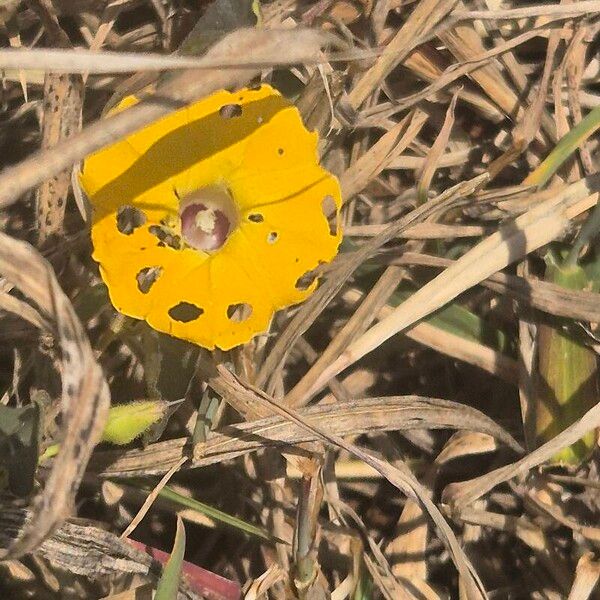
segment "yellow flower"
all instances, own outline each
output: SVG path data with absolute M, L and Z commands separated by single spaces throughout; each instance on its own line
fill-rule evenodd
M 146 320 L 153 328 L 209 348 L 228 349 L 245 342 L 268 328 L 273 312 L 306 299 L 318 284 L 307 280 L 306 275 L 335 256 L 342 236 L 338 223 L 341 195 L 337 179 L 317 164 L 317 135 L 307 131 L 297 110 L 268 85 L 233 93 L 222 91 L 174 113 L 85 159 L 80 181 L 94 208 L 92 231 L 94 256 L 115 308 L 128 316 Z M 120 110 L 137 102 L 136 97 L 128 97 L 114 110 Z M 332 226 L 326 217 L 330 212 L 335 220 Z

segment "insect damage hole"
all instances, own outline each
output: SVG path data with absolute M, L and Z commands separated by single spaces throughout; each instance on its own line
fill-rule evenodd
M 258 213 L 255 213 L 248 215 L 248 220 L 251 222 L 256 223 L 260 223 L 264 221 L 264 218 L 262 214 Z
M 131 235 L 134 231 L 136 229 L 140 227 L 146 223 L 146 216 L 142 211 L 135 207 L 128 205 L 124 205 L 118 208 L 116 219 L 118 231 L 125 235 Z
M 236 303 L 228 306 L 227 311 L 227 316 L 231 321 L 240 323 L 247 320 L 251 316 L 253 309 L 251 305 L 247 303 Z
M 269 244 L 273 244 L 277 241 L 278 237 L 278 233 L 276 232 L 270 232 L 267 237 L 267 241 Z
M 136 278 L 138 288 L 141 293 L 145 294 L 149 293 L 151 288 L 161 275 L 162 271 L 162 267 L 158 266 L 152 266 L 143 268 L 137 273 Z
M 334 198 L 330 195 L 326 195 L 323 199 L 321 203 L 322 212 L 328 221 L 330 235 L 336 236 L 338 231 L 338 216 L 337 207 Z
M 306 272 L 298 278 L 295 284 L 296 289 L 300 291 L 305 291 L 309 289 L 317 278 L 318 276 L 318 267 Z
M 148 229 L 149 233 L 156 237 L 159 241 L 159 246 L 168 246 L 176 250 L 180 250 L 182 246 L 182 242 L 181 237 L 170 232 L 166 226 L 158 225 L 151 225 Z
M 219 109 L 219 113 L 222 118 L 227 119 L 238 117 L 242 116 L 242 109 L 241 105 L 237 104 L 226 104 Z
M 200 317 L 204 312 L 204 310 L 194 304 L 183 301 L 168 310 L 168 315 L 174 320 L 179 322 L 186 323 L 193 321 Z

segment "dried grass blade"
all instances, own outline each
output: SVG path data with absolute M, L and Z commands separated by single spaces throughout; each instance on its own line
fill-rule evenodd
M 597 585 L 600 578 L 600 562 L 593 560 L 593 552 L 586 552 L 579 560 L 576 569 L 575 580 L 568 596 L 568 600 L 587 600 Z
M 428 197 L 429 188 L 441 157 L 444 152 L 450 136 L 454 122 L 454 112 L 459 93 L 458 89 L 454 94 L 446 113 L 442 127 L 425 159 L 425 162 L 419 180 L 417 187 L 417 194 L 420 202 L 422 203 L 426 201 Z
M 464 237 L 478 237 L 484 235 L 490 231 L 488 227 L 477 225 L 453 225 L 430 222 L 413 225 L 397 237 L 408 239 L 446 239 Z M 361 237 L 368 237 L 376 235 L 385 230 L 389 226 L 386 224 L 369 224 L 363 225 L 348 226 L 344 230 L 344 236 Z
M 571 581 L 571 575 L 568 568 L 560 556 L 556 551 L 549 535 L 541 528 L 525 517 L 517 517 L 510 515 L 499 514 L 481 510 L 468 509 L 457 516 L 462 520 L 473 525 L 479 525 L 511 534 L 528 546 L 535 554 L 538 559 L 545 567 L 561 591 L 566 594 Z
M 90 51 L 97 52 L 100 50 L 110 34 L 116 20 L 120 14 L 125 8 L 127 3 L 125 0 L 116 0 L 108 3 L 103 10 L 98 28 L 89 47 Z
M 105 42 L 110 34 L 118 17 L 127 4 L 126 0 L 117 0 L 108 3 L 102 12 L 101 19 L 95 34 L 89 45 L 89 50 L 93 52 L 99 52 Z M 89 72 L 86 72 L 81 75 L 84 83 L 88 80 Z
M 220 68 L 227 69 L 258 69 L 276 64 L 288 64 L 295 61 L 288 61 L 283 55 L 266 58 L 250 53 L 251 58 L 243 59 L 238 55 L 229 55 L 194 58 L 182 56 L 167 56 L 159 54 L 148 54 L 103 51 L 46 49 L 0 50 L 0 69 L 20 69 L 25 71 L 90 74 L 117 74 L 121 73 L 193 70 L 203 70 Z M 310 52 L 303 56 L 298 57 L 297 62 L 312 63 L 325 60 Z M 321 43 L 330 38 L 312 32 L 313 36 L 321 38 Z M 277 34 L 282 32 L 272 31 Z
M 442 306 L 495 272 L 518 260 L 530 252 L 551 241 L 564 232 L 575 212 L 585 210 L 596 202 L 597 192 L 600 188 L 600 175 L 594 175 L 556 192 L 556 197 L 550 199 L 517 218 L 513 223 L 503 227 L 470 250 L 453 265 L 424 286 L 400 306 L 388 317 L 369 329 L 365 334 L 351 344 L 337 360 L 333 362 L 316 383 L 311 392 L 316 393 L 333 377 L 376 348 L 395 334 L 405 329 Z
M 376 177 L 381 173 L 391 161 L 402 153 L 418 135 L 427 120 L 427 114 L 420 110 L 416 110 L 415 112 L 407 116 L 385 134 L 342 175 L 340 182 L 343 197 L 345 202 L 361 191 Z
M 555 58 L 561 35 L 561 30 L 552 30 L 549 36 L 545 59 L 541 77 L 539 81 L 538 87 L 529 106 L 525 111 L 522 121 L 517 124 L 513 131 L 513 145 L 518 147 L 522 150 L 530 144 L 536 137 L 540 139 L 539 131 L 545 109 L 545 103 L 548 91 L 548 87 L 554 70 Z M 553 123 L 547 133 L 552 141 L 557 141 L 556 124 Z
M 576 520 L 570 517 L 565 514 L 565 507 L 557 498 L 556 503 L 541 499 L 545 497 L 533 491 L 529 491 L 526 498 L 527 503 L 532 503 L 535 509 L 546 515 L 560 524 L 585 538 L 593 543 L 600 543 L 600 528 L 589 525 L 583 525 Z
M 502 73 L 492 61 L 470 72 L 468 76 L 478 83 L 490 100 L 497 104 L 507 115 L 513 117 L 518 116 L 521 111 L 518 98 L 514 91 L 506 82 Z M 471 24 L 462 24 L 449 31 L 442 32 L 438 35 L 450 52 L 462 63 L 475 59 L 485 54 L 486 50 L 477 32 Z
M 2 559 L 20 556 L 33 550 L 60 524 L 69 511 L 93 448 L 100 439 L 109 408 L 109 391 L 101 369 L 95 359 L 87 337 L 68 299 L 61 289 L 50 265 L 28 244 L 0 233 L 0 272 L 38 306 L 46 316 L 54 322 L 61 349 L 62 359 L 62 392 L 63 440 L 44 489 L 32 506 L 33 516 L 12 545 L 0 553 Z
M 72 45 L 70 39 L 60 24 L 56 15 L 56 11 L 50 0 L 29 0 L 28 3 L 33 12 L 37 15 L 52 43 L 62 48 L 67 48 L 72 49 Z
M 0 309 L 11 313 L 25 320 L 42 331 L 49 333 L 52 329 L 50 322 L 38 311 L 33 307 L 22 300 L 9 294 L 8 290 L 2 289 L 0 292 Z
M 553 315 L 583 321 L 600 322 L 600 293 L 581 290 L 570 290 L 553 283 L 528 277 L 519 276 L 502 273 L 496 273 L 481 282 L 486 287 L 501 294 L 505 294 L 525 304 Z M 422 254 L 408 252 L 393 260 L 391 264 L 405 265 L 414 264 L 442 267 L 448 267 L 454 263 L 451 259 Z
M 364 552 L 362 556 L 366 566 L 384 596 L 385 600 L 415 600 L 414 594 L 416 585 L 413 579 L 402 581 L 394 576 L 387 560 L 380 547 L 373 539 L 363 521 L 353 508 L 339 499 L 335 499 L 328 502 L 343 523 L 357 528 L 366 542 L 372 555 Z
M 35 552 L 35 558 L 43 558 L 55 568 L 96 581 L 108 577 L 115 578 L 136 575 L 156 581 L 160 575 L 160 563 L 150 555 L 142 544 L 128 542 L 120 539 L 115 534 L 95 526 L 66 522 L 46 540 L 41 545 Z M 22 524 L 30 522 L 32 517 L 30 510 L 13 506 L 7 504 L 0 513 L 0 546 L 4 547 L 7 541 Z M 181 585 L 180 590 L 188 600 L 203 600 L 207 596 L 193 592 L 185 580 Z M 236 585 L 228 580 L 222 579 L 223 584 L 231 584 L 220 588 L 229 587 L 235 589 Z M 215 600 L 225 598 L 214 594 Z
M 488 417 L 475 409 L 449 401 L 415 396 L 394 396 L 369 398 L 348 401 L 341 404 L 316 405 L 299 409 L 299 413 L 321 427 L 339 436 L 355 435 L 395 430 L 426 429 L 454 429 L 484 432 L 501 441 L 516 452 L 521 452 L 522 448 L 507 432 Z M 143 449 L 95 452 L 89 471 L 101 473 L 103 477 L 119 476 L 130 477 L 161 474 L 166 472 L 184 456 L 193 458 L 181 468 L 196 468 L 213 464 L 265 448 L 305 443 L 316 439 L 284 419 L 269 417 L 258 421 L 228 426 L 211 435 L 208 440 L 194 446 L 185 438 L 152 444 Z M 256 394 L 246 390 L 243 397 L 254 398 Z M 227 387 L 229 397 L 234 396 L 230 383 Z
M 425 517 L 422 506 L 408 498 L 396 525 L 397 533 L 386 547 L 386 555 L 395 557 L 391 569 L 395 577 L 409 581 L 427 581 L 427 573 L 426 551 L 429 534 L 429 524 Z M 431 491 L 435 484 L 436 468 L 433 464 L 426 472 L 423 478 L 423 487 L 432 495 Z
M 540 16 L 564 19 L 587 15 L 593 15 L 600 12 L 600 1 L 596 0 L 583 0 L 573 4 L 544 4 L 519 8 L 509 9 L 487 10 L 457 11 L 453 16 L 453 20 L 457 22 L 461 21 L 482 20 L 515 20 Z
M 22 49 L 22 43 L 17 21 L 17 20 L 14 14 L 3 23 L 6 29 L 10 47 L 14 49 Z M 17 74 L 25 102 L 28 102 L 27 75 L 24 69 L 18 69 Z
M 129 537 L 142 520 L 149 510 L 156 499 L 172 477 L 187 459 L 187 457 L 182 457 L 179 462 L 174 465 L 161 479 L 149 494 L 140 508 L 132 520 L 123 532 L 120 537 L 125 538 Z
M 41 150 L 51 149 L 62 141 L 77 133 L 81 128 L 83 94 L 84 90 L 82 76 L 48 73 L 45 80 L 44 91 L 44 103 L 42 141 Z M 36 200 L 39 242 L 42 246 L 52 236 L 60 235 L 63 230 L 63 222 L 71 180 L 71 169 L 66 169 L 43 182 L 37 191 Z
M 260 405 L 257 405 L 254 401 L 254 394 L 248 391 L 239 390 L 235 387 L 235 392 L 230 379 L 222 377 L 216 365 L 212 362 L 201 362 L 198 366 L 198 372 L 213 390 L 224 397 L 231 397 L 231 406 L 243 417 L 245 421 L 255 421 L 269 416 L 270 412 Z
M 444 354 L 478 367 L 511 383 L 516 383 L 518 378 L 518 366 L 516 361 L 489 347 L 444 330 L 430 323 L 423 321 L 405 331 L 404 336 Z M 399 280 L 399 274 L 390 273 L 381 277 L 379 281 L 369 293 L 369 297 L 375 292 L 374 297 L 363 299 L 360 307 L 313 364 L 309 370 L 293 389 L 288 392 L 285 401 L 287 405 L 295 407 L 304 405 L 310 398 L 310 392 L 317 378 L 327 366 L 358 333 L 361 328 L 366 327 L 376 313 L 379 320 L 390 315 L 394 309 L 387 305 L 380 306 L 380 302 L 385 300 L 386 291 L 376 289 L 385 278 L 396 287 Z M 344 300 L 353 305 L 361 301 L 363 294 L 359 290 L 352 288 L 343 293 Z M 452 260 L 446 262 L 452 265 Z
M 452 65 L 447 68 L 424 89 L 420 91 L 407 96 L 396 102 L 387 110 L 382 112 L 381 117 L 390 116 L 415 105 L 420 101 L 430 97 L 449 86 L 449 84 L 489 63 L 492 59 L 505 53 L 548 30 L 546 26 L 529 30 L 510 39 L 458 65 Z M 504 115 L 498 108 L 497 113 Z

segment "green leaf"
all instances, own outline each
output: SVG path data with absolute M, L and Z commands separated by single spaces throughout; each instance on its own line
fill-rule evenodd
M 159 496 L 183 507 L 194 510 L 216 521 L 223 523 L 246 533 L 268 541 L 274 541 L 274 538 L 266 531 L 261 528 L 239 519 L 210 506 L 191 498 L 181 495 L 168 486 L 166 486 L 159 492 Z
M 186 542 L 185 530 L 182 519 L 178 516 L 176 534 L 173 549 L 171 555 L 164 568 L 156 590 L 155 600 L 176 600 L 178 593 Z
M 373 597 L 373 581 L 370 576 L 366 569 L 361 569 L 361 574 L 358 580 L 353 596 L 352 600 L 371 600 Z
M 215 521 L 225 524 L 233 528 L 248 534 L 270 542 L 279 541 L 265 530 L 203 503 L 192 498 L 180 494 L 173 490 L 170 486 L 166 485 L 159 491 L 159 497 L 169 501 L 183 508 L 190 509 L 208 517 Z M 132 479 L 127 483 L 149 492 L 154 489 L 154 485 L 149 485 L 146 481 Z
M 456 303 L 447 305 L 423 321 L 444 331 L 459 336 L 464 339 L 485 345 L 495 350 L 505 352 L 509 351 L 509 344 L 507 335 L 499 329 L 494 327 L 474 313 Z M 413 294 L 408 291 L 397 291 L 390 297 L 389 304 L 395 307 L 399 305 Z
M 571 156 L 584 141 L 600 128 L 600 106 L 597 106 L 571 130 L 564 136 L 560 139 L 555 147 L 543 162 L 524 180 L 524 184 L 543 186 L 566 160 Z
M 40 417 L 41 411 L 37 402 L 24 407 L 11 407 L 0 405 L 0 467 L 7 477 L 9 490 L 17 496 L 27 496 L 33 491 L 34 478 L 38 462 L 40 430 Z
M 567 334 L 560 325 L 541 323 L 538 327 L 538 371 L 536 383 L 535 411 L 536 415 L 536 433 L 539 444 L 551 439 L 580 418 L 598 402 L 598 377 L 596 353 Z M 558 284 L 567 289 L 579 290 L 588 287 L 588 279 L 584 269 L 577 265 L 568 265 L 551 262 L 546 269 L 546 280 Z M 565 465 L 578 465 L 588 456 L 596 444 L 597 435 L 596 431 L 591 431 L 571 446 L 562 449 L 553 456 L 550 462 Z

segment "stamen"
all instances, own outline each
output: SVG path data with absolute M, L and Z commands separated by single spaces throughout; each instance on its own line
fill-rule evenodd
M 195 222 L 196 226 L 204 232 L 208 234 L 212 234 L 217 220 L 216 213 L 215 209 L 207 208 L 207 209 L 198 211 L 196 215 Z

